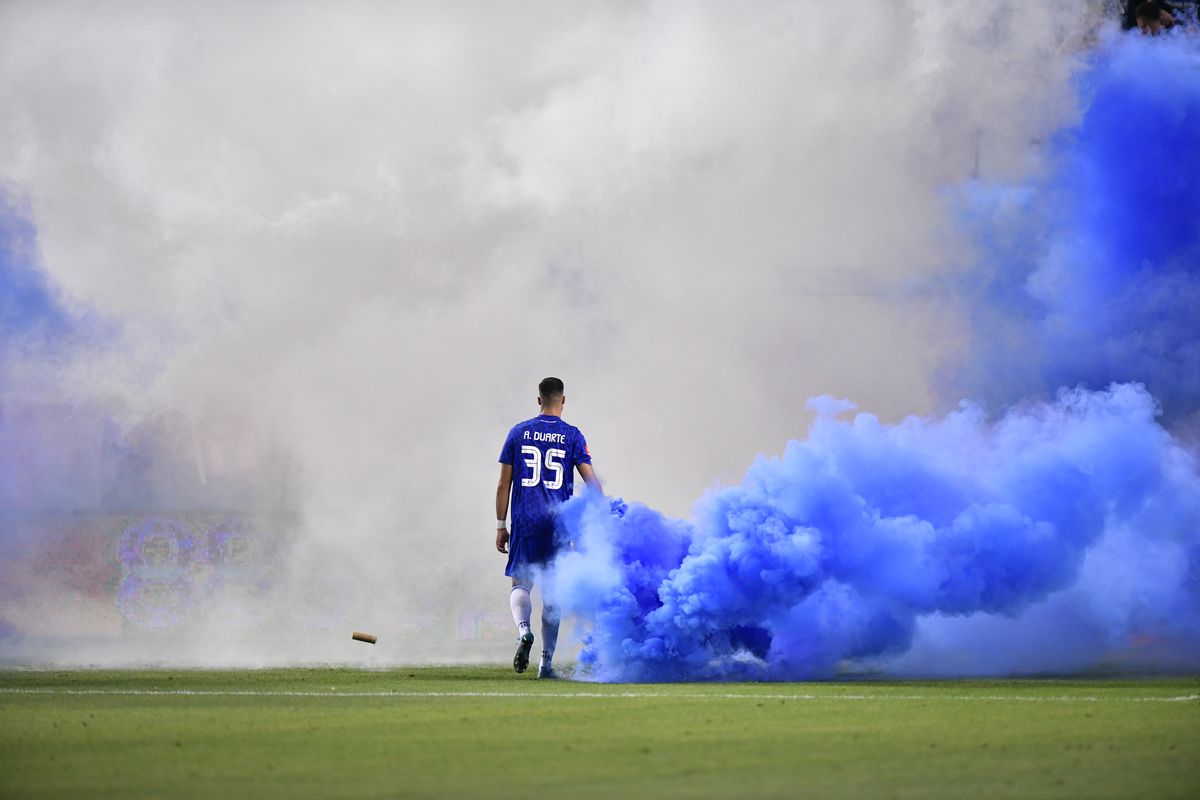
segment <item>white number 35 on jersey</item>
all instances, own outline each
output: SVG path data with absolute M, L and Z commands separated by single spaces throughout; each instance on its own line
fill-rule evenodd
M 564 469 L 562 461 L 566 456 L 566 452 L 561 449 L 549 449 L 545 451 L 544 460 L 544 470 L 542 452 L 534 446 L 527 445 L 520 447 L 524 461 L 531 471 L 530 477 L 522 479 L 521 485 L 525 487 L 535 486 L 542 481 L 543 470 L 548 475 L 544 482 L 545 488 L 549 490 L 557 490 L 563 486 L 564 478 Z

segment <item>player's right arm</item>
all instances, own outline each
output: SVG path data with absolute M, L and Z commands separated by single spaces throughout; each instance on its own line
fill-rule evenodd
M 501 464 L 496 496 L 496 514 L 497 526 L 506 519 L 509 507 L 513 468 L 511 464 Z M 496 534 L 496 549 L 502 553 L 507 553 L 507 545 L 510 535 L 506 527 L 498 527 Z

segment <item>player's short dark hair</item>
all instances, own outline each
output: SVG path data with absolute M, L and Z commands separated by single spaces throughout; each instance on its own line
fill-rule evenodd
M 562 397 L 564 393 L 564 385 L 562 380 L 556 377 L 546 377 L 539 384 L 539 397 L 544 400 L 550 400 Z

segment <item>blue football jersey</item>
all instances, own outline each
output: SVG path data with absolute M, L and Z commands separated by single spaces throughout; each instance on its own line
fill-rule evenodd
M 510 532 L 513 540 L 526 540 L 540 552 L 553 548 L 554 518 L 556 507 L 573 495 L 575 470 L 578 465 L 592 463 L 583 433 L 557 416 L 540 415 L 515 425 L 508 434 L 499 458 L 500 463 L 513 465 Z

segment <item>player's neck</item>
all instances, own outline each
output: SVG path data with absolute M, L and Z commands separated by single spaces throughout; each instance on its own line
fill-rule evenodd
M 556 406 L 542 406 L 540 412 L 541 415 L 548 416 L 561 417 L 562 413 L 562 405 Z

